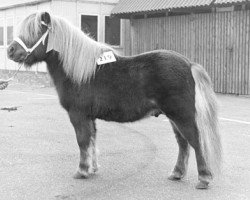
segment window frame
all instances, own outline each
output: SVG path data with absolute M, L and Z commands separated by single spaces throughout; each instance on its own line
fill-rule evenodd
M 120 42 L 119 43 L 121 44 L 117 45 L 112 45 L 110 46 L 115 47 L 119 48 L 123 46 L 122 43 L 122 32 L 123 28 L 122 25 L 122 21 L 120 18 Z M 105 39 L 106 37 L 106 17 L 112 17 L 109 15 L 104 15 L 104 42 L 106 43 Z
M 6 47 L 5 46 L 5 34 L 6 36 L 5 31 L 5 18 L 0 18 L 0 25 L 3 29 L 3 44 L 1 45 L 0 43 L 0 48 Z
M 12 27 L 12 42 L 14 38 L 14 33 L 15 29 L 13 28 L 15 28 L 14 23 L 14 17 L 13 16 L 10 16 L 6 17 L 6 19 L 5 30 L 6 28 L 5 32 L 6 30 L 6 34 L 5 41 L 6 39 L 5 43 L 7 47 L 9 45 L 8 42 L 8 27 Z M 9 22 L 9 21 L 11 21 L 10 25 Z
M 101 37 L 100 36 L 100 31 L 101 33 L 100 26 L 100 15 L 98 14 L 94 14 L 84 13 L 80 13 L 79 16 L 79 21 L 78 26 L 82 32 L 81 28 L 81 24 L 82 26 L 81 21 L 82 16 L 96 16 L 97 18 L 97 42 L 99 42 Z

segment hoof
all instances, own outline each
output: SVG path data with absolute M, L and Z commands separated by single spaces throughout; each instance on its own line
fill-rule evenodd
M 182 174 L 175 172 L 173 172 L 168 178 L 168 179 L 173 181 L 177 181 L 181 180 L 184 176 Z
M 92 173 L 96 173 L 98 170 L 100 166 L 96 163 L 93 164 Z
M 208 189 L 209 182 L 200 181 L 196 186 L 196 189 Z
M 96 173 L 98 171 L 98 167 L 94 167 L 93 169 L 93 173 Z
M 78 170 L 74 175 L 73 178 L 76 179 L 87 179 L 89 177 L 89 173 L 85 172 L 87 171 L 82 170 Z

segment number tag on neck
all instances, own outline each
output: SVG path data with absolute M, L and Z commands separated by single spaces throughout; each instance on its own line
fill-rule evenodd
M 109 52 L 105 52 L 102 54 L 101 55 L 97 60 L 96 63 L 97 61 L 97 65 L 100 65 L 109 63 L 116 62 L 116 59 L 113 52 L 111 51 L 107 51 Z

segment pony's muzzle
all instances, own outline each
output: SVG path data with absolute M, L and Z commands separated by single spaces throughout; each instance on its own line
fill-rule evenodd
M 10 59 L 12 58 L 16 50 L 17 49 L 13 46 L 15 45 L 10 45 L 7 49 L 7 54 Z
M 7 54 L 8 58 L 14 61 L 15 62 L 23 62 L 26 57 L 27 57 L 27 53 L 21 46 L 19 47 L 17 42 L 13 41 L 8 47 L 7 50 Z

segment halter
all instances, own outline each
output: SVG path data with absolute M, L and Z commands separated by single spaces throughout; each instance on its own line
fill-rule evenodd
M 27 55 L 25 59 L 39 46 L 42 41 L 43 46 L 45 44 L 45 40 L 47 36 L 49 33 L 50 27 L 42 21 L 41 22 L 42 24 L 48 27 L 47 31 L 43 34 L 39 40 L 30 48 L 27 47 L 22 40 L 18 37 L 14 38 L 13 40 L 17 42 L 17 43 L 23 47 L 23 48 L 27 53 Z

